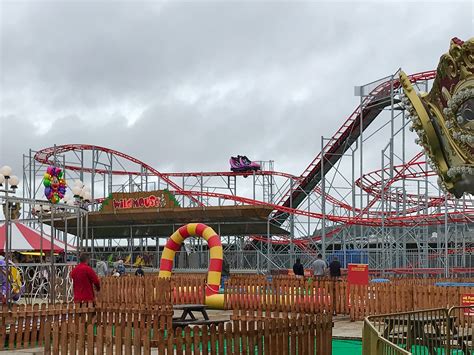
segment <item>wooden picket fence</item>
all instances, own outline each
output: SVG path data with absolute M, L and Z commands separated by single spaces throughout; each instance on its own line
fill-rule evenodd
M 141 303 L 151 305 L 172 304 L 171 293 L 171 284 L 169 280 L 163 279 L 156 277 L 142 277 L 128 276 L 116 277 L 110 276 L 101 278 L 101 289 L 97 296 L 97 302 L 100 304 L 125 304 L 125 305 Z
M 331 313 L 322 313 L 304 314 L 296 312 L 276 311 L 265 311 L 260 309 L 256 310 L 234 309 L 231 318 L 233 321 L 244 322 L 242 321 L 258 322 L 271 319 L 282 320 L 289 323 L 291 328 L 299 330 L 299 324 L 293 324 L 294 321 L 306 320 L 306 326 L 309 334 L 303 334 L 303 342 L 300 342 L 300 347 L 296 349 L 291 348 L 297 345 L 297 339 L 292 340 L 291 346 L 289 348 L 284 336 L 280 345 L 282 349 L 275 349 L 271 354 L 275 353 L 282 354 L 294 354 L 298 353 L 307 354 L 314 354 L 312 346 L 316 340 L 316 354 L 332 354 L 332 334 L 333 322 Z M 303 345 L 307 335 L 308 337 L 308 347 Z
M 274 279 L 269 281 L 265 278 L 256 276 L 252 277 L 233 277 L 228 280 L 225 285 L 224 301 L 226 309 L 266 310 L 292 312 L 311 313 L 331 312 L 333 308 L 333 301 L 331 297 L 333 285 L 332 283 L 313 280 L 283 277 Z
M 191 275 L 183 274 L 173 275 L 171 280 L 161 279 L 156 275 L 148 275 L 144 277 L 129 276 L 113 277 L 112 276 L 101 278 L 101 290 L 98 294 L 97 301 L 102 304 L 110 303 L 113 304 L 119 303 L 126 304 L 135 304 L 139 302 L 153 305 L 170 303 L 175 304 L 191 303 L 198 304 L 203 304 L 205 298 L 206 276 L 201 274 Z
M 443 287 L 433 286 L 437 282 L 447 281 L 454 282 L 468 282 L 472 279 L 412 278 L 394 278 L 388 283 L 370 283 L 366 286 L 349 286 L 346 279 L 334 279 L 324 278 L 318 279 L 298 278 L 286 275 L 276 275 L 269 281 L 267 277 L 262 275 L 236 275 L 228 279 L 224 288 L 224 300 L 226 309 L 266 310 L 307 313 L 331 312 L 350 315 L 352 320 L 359 320 L 369 315 L 411 311 L 435 307 L 442 308 L 459 304 L 461 294 L 474 292 L 474 288 L 456 287 Z M 156 306 L 188 303 L 203 304 L 205 300 L 206 275 L 192 275 L 182 274 L 173 276 L 170 280 L 160 279 L 156 276 L 138 277 L 131 276 L 118 278 L 110 277 L 102 279 L 102 288 L 96 304 L 103 306 L 123 304 L 129 307 L 139 303 Z
M 265 275 L 247 275 L 245 276 L 233 276 L 225 283 L 225 305 L 226 309 L 273 310 L 292 312 L 296 311 L 307 313 L 331 312 L 350 315 L 351 320 L 361 320 L 365 317 L 371 315 L 413 311 L 431 308 L 442 308 L 459 305 L 462 294 L 474 293 L 474 287 L 446 287 L 434 286 L 438 282 L 470 282 L 472 279 L 452 278 L 393 278 L 387 283 L 370 283 L 364 286 L 349 285 L 346 278 L 333 279 L 327 278 L 309 280 L 286 275 L 277 275 L 272 277 L 271 282 Z
M 310 282 L 308 277 L 304 279 L 299 279 L 294 276 L 286 275 L 277 275 L 272 277 L 272 280 L 281 283 L 290 283 L 296 279 L 297 283 L 305 285 L 306 284 L 312 285 L 312 287 L 322 291 L 324 294 L 328 295 L 326 298 L 326 306 L 320 308 L 327 310 L 331 309 L 338 314 L 349 314 L 350 309 L 347 300 L 348 284 L 346 278 L 333 278 L 329 277 L 311 278 Z
M 105 325 L 101 324 L 97 325 L 72 321 L 61 327 L 56 323 L 52 323 L 48 322 L 44 327 L 49 330 L 45 336 L 44 349 L 44 354 L 105 354 L 151 354 L 151 349 L 150 340 L 149 336 L 143 336 L 141 328 L 135 329 L 130 326 L 126 326 L 124 331 L 122 327 L 114 327 L 114 325 Z
M 458 282 L 467 283 L 474 282 L 474 278 L 449 277 L 451 278 L 440 277 L 434 278 L 436 277 L 393 277 L 389 279 L 391 284 L 402 284 L 407 285 L 405 284 L 422 285 L 434 285 L 435 283 L 446 282 Z
M 96 324 L 107 325 L 119 324 L 123 328 L 130 325 L 133 329 L 140 329 L 151 328 L 154 332 L 165 329 L 171 329 L 172 325 L 173 309 L 172 305 L 146 305 L 140 304 L 130 305 L 118 304 L 116 305 L 108 304 L 105 307 L 98 304 L 95 308 L 95 316 L 93 320 Z
M 348 291 L 346 302 L 347 303 L 351 320 L 361 320 L 370 315 L 384 314 L 405 312 L 436 308 L 445 308 L 460 305 L 461 295 L 474 293 L 474 287 L 442 287 L 431 285 L 426 285 L 395 283 L 387 283 L 383 284 L 369 284 L 369 286 L 351 285 Z
M 151 305 L 137 304 L 133 305 L 115 304 L 98 305 L 88 304 L 70 304 L 13 305 L 11 309 L 5 306 L 0 308 L 0 350 L 9 349 L 18 349 L 41 346 L 46 346 L 50 340 L 55 326 L 61 331 L 68 329 L 80 331 L 79 323 L 83 325 L 82 330 L 87 334 L 86 329 L 88 325 L 92 324 L 103 327 L 112 326 L 116 332 L 120 328 L 124 333 L 127 327 L 141 332 L 147 329 L 156 334 L 160 331 L 172 329 L 172 322 L 173 312 L 172 305 Z
M 172 295 L 171 295 L 173 304 L 205 304 L 205 294 L 207 278 L 207 275 L 203 274 L 173 274 L 171 278 L 171 285 Z
M 202 327 L 188 327 L 167 332 L 163 330 L 155 331 L 149 328 L 138 328 L 128 325 L 124 327 L 108 324 L 100 324 L 96 325 L 73 321 L 61 327 L 55 323 L 45 323 L 45 329 L 49 329 L 44 336 L 46 340 L 44 345 L 46 354 L 66 354 L 70 353 L 87 354 L 150 354 L 153 349 L 159 354 L 273 354 L 280 355 L 313 354 L 330 355 L 332 351 L 331 341 L 332 333 L 332 320 L 329 315 L 309 315 L 293 314 L 289 317 L 253 317 L 246 311 L 245 316 L 240 319 L 237 314 L 232 321 L 218 326 Z
M 0 307 L 0 350 L 13 350 L 38 347 L 44 347 L 45 353 L 62 354 L 143 354 L 150 354 L 152 350 L 157 350 L 158 354 L 239 354 L 243 353 L 294 354 L 331 354 L 332 317 L 330 313 L 307 314 L 274 310 L 265 312 L 260 309 L 254 311 L 234 309 L 232 320 L 219 326 L 186 328 L 173 330 L 172 324 L 173 310 L 171 304 L 130 304 L 105 302 L 94 304 L 66 304 L 14 305 L 11 309 L 5 306 Z
M 47 304 L 36 305 L 13 305 L 11 309 L 4 305 L 0 305 L 0 350 L 17 348 L 15 349 L 43 346 L 50 330 L 48 324 L 53 323 L 61 327 L 68 322 L 77 321 L 86 323 L 91 322 L 96 310 L 92 305 L 60 304 L 55 304 L 51 305 Z

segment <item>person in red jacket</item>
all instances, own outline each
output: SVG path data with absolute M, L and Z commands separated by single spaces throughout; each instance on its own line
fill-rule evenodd
M 71 272 L 70 276 L 73 281 L 74 302 L 82 303 L 83 302 L 93 302 L 95 298 L 94 287 L 98 291 L 100 291 L 100 283 L 99 279 L 93 269 L 89 265 L 90 258 L 88 254 L 82 253 L 80 256 L 80 262 Z

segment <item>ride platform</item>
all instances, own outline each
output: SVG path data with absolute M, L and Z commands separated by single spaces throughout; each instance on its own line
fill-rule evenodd
M 94 238 L 118 238 L 143 237 L 167 237 L 182 225 L 193 222 L 206 223 L 222 236 L 255 235 L 266 235 L 268 231 L 273 235 L 286 235 L 290 233 L 278 226 L 266 223 L 268 218 L 273 209 L 262 206 L 239 205 L 241 206 L 213 206 L 186 208 L 170 208 L 136 209 L 89 212 L 88 219 L 89 237 L 93 229 Z M 76 219 L 69 219 L 67 225 L 68 233 L 75 234 L 77 230 Z M 63 221 L 55 221 L 55 227 L 63 231 L 65 226 Z

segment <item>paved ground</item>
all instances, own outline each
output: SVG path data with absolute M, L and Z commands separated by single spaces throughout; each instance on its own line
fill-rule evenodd
M 210 319 L 230 319 L 231 316 L 233 312 L 231 311 L 233 310 L 207 310 L 208 316 L 209 314 Z M 175 314 L 176 316 L 176 311 Z
M 11 355 L 15 354 L 24 355 L 40 355 L 44 353 L 43 348 L 32 348 L 34 349 L 29 349 L 10 351 L 0 351 L 1 354 L 4 355 Z
M 333 338 L 344 339 L 357 339 L 361 340 L 362 338 L 363 321 L 350 322 L 350 316 L 335 316 L 334 319 Z

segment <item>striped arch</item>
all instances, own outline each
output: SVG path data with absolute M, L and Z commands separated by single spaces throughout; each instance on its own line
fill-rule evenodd
M 223 262 L 223 251 L 220 238 L 212 228 L 202 223 L 191 223 L 181 227 L 173 233 L 168 240 L 161 257 L 159 277 L 166 278 L 171 277 L 171 272 L 176 251 L 180 249 L 181 245 L 185 239 L 191 236 L 198 236 L 204 238 L 208 244 L 210 251 L 210 260 L 207 281 L 206 296 L 217 294 L 219 290 L 221 278 L 221 274 Z

